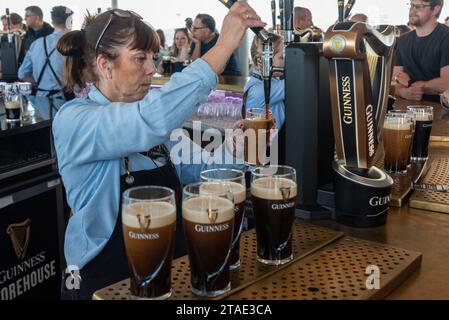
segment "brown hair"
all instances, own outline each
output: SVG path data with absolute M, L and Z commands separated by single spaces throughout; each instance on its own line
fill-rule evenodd
M 62 55 L 66 56 L 65 74 L 67 79 L 67 89 L 71 91 L 76 84 L 82 88 L 86 86 L 86 82 L 94 82 L 98 81 L 96 58 L 100 54 L 112 61 L 116 60 L 119 56 L 118 49 L 126 47 L 131 50 L 138 50 L 158 52 L 160 43 L 159 38 L 157 34 L 152 27 L 133 14 L 129 17 L 122 17 L 113 13 L 114 10 L 110 10 L 96 16 L 94 20 L 89 16 L 85 18 L 92 21 L 86 23 L 85 29 L 80 31 L 72 31 L 62 36 L 57 45 L 57 49 Z M 95 46 L 103 30 L 105 31 L 96 51 Z M 109 25 L 106 30 L 104 29 L 109 20 L 113 14 Z
M 177 28 L 179 29 L 175 29 L 175 31 L 173 39 L 173 53 L 175 57 L 178 57 L 179 53 L 180 53 L 178 48 L 176 46 L 176 34 L 179 32 L 181 32 L 185 34 L 187 38 L 188 43 L 191 43 L 191 39 L 188 32 L 187 28 Z
M 262 44 L 263 44 L 259 37 L 255 36 L 250 49 L 251 57 L 253 61 L 254 65 L 255 68 L 260 70 L 262 67 Z M 269 33 L 273 46 L 274 55 L 276 54 L 281 50 L 283 50 L 283 39 L 280 35 L 272 33 Z

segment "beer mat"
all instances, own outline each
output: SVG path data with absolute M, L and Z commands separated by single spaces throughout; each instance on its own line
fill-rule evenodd
M 449 214 L 449 193 L 446 192 L 415 190 L 410 199 L 409 207 L 420 209 L 445 213 Z M 428 173 L 418 182 L 421 183 L 435 185 L 449 185 L 449 158 L 438 158 L 433 160 L 432 161 L 432 165 Z
M 294 225 L 293 242 L 292 244 L 294 259 L 287 264 L 280 266 L 270 266 L 262 264 L 256 260 L 256 235 L 254 229 L 244 232 L 241 237 L 240 250 L 241 266 L 237 270 L 231 271 L 231 291 L 215 299 L 222 299 L 255 283 L 260 280 L 273 275 L 289 266 L 291 264 L 325 247 L 343 236 L 343 233 L 335 230 L 318 226 L 296 219 Z M 194 300 L 205 299 L 194 295 L 191 291 L 189 262 L 187 255 L 173 261 L 172 268 L 172 295 L 169 299 L 176 300 Z M 122 281 L 97 291 L 93 295 L 93 300 L 125 300 L 129 299 L 129 278 Z
M 394 182 L 392 189 L 391 197 L 390 202 L 390 206 L 395 207 L 401 207 L 404 203 L 404 201 L 409 194 L 412 190 L 412 185 L 428 172 L 430 165 L 429 161 L 422 162 L 420 161 L 412 161 L 411 166 L 407 169 L 407 173 L 388 173 L 392 178 Z
M 385 298 L 420 267 L 423 254 L 352 237 L 345 237 L 311 255 L 292 264 L 275 274 L 228 296 L 227 299 L 238 300 L 358 300 L 381 299 Z

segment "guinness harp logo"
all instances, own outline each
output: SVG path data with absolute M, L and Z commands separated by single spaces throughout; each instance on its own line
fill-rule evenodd
M 339 35 L 334 35 L 330 40 L 330 45 L 329 47 L 333 52 L 338 54 L 344 51 L 346 47 L 346 40 L 343 36 Z
M 207 210 L 208 214 L 208 218 L 210 222 L 211 223 L 215 223 L 218 217 L 218 209 L 214 209 L 212 208 Z
M 11 225 L 7 227 L 7 233 L 10 237 L 15 252 L 18 259 L 22 259 L 25 257 L 26 251 L 28 247 L 30 239 L 30 229 L 31 219 L 29 218 L 24 221 L 25 222 L 15 224 L 11 224 Z

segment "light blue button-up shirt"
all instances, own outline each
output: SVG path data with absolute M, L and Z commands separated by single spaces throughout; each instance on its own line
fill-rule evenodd
M 272 78 L 271 82 L 270 105 L 270 110 L 273 116 L 276 120 L 276 129 L 280 130 L 285 121 L 285 81 L 278 78 Z M 246 108 L 265 108 L 265 101 L 264 88 L 263 81 L 253 76 L 252 75 L 243 90 L 248 92 L 247 99 L 245 104 Z
M 40 38 L 33 42 L 25 57 L 23 62 L 18 71 L 18 78 L 23 79 L 32 76 L 37 83 L 41 71 L 45 64 L 46 56 L 44 46 L 44 38 Z M 47 65 L 38 88 L 50 91 L 48 90 L 59 90 L 61 87 L 52 72 L 49 66 Z M 56 49 L 50 57 L 50 62 L 56 74 L 61 82 L 64 82 L 63 71 L 64 69 L 65 57 L 60 54 Z M 63 32 L 54 32 L 45 38 L 47 46 L 48 54 L 55 48 L 58 41 L 62 36 Z M 46 96 L 48 92 L 38 91 L 37 96 Z
M 181 127 L 185 119 L 191 115 L 217 84 L 217 78 L 215 74 L 204 60 L 198 59 L 183 71 L 172 76 L 171 80 L 159 90 L 151 91 L 143 100 L 132 103 L 112 103 L 96 88 L 92 87 L 88 99 L 76 99 L 66 103 L 58 112 L 53 123 L 53 132 L 60 173 L 67 192 L 67 201 L 74 214 L 69 220 L 65 236 L 65 255 L 67 264 L 81 269 L 103 249 L 112 233 L 119 213 L 120 191 L 120 176 L 125 174 L 124 157 L 129 156 L 129 166 L 131 171 L 149 170 L 155 168 L 155 164 L 148 158 L 139 154 L 163 143 L 170 149 L 174 147 L 174 142 L 168 140 L 172 130 Z M 202 163 L 197 165 L 181 163 L 175 167 L 183 183 L 198 181 L 200 172 L 207 168 L 224 166 L 212 164 L 208 165 Z M 243 169 L 243 165 L 228 165 L 231 167 Z M 187 159 L 192 160 L 195 156 L 194 151 Z

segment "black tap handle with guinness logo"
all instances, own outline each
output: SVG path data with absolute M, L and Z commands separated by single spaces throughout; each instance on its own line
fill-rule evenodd
M 345 5 L 344 4 L 344 0 L 337 0 L 338 4 L 338 22 L 343 22 L 344 20 L 344 9 Z
M 349 167 L 368 169 L 383 159 L 382 129 L 383 121 L 387 108 L 389 88 L 391 80 L 391 66 L 394 46 L 395 42 L 394 27 L 385 28 L 382 32 L 378 32 L 365 24 L 357 22 L 342 22 L 330 27 L 326 33 L 324 44 L 324 56 L 329 59 L 330 67 L 330 78 L 333 122 L 337 154 L 340 163 Z
M 255 28 L 251 28 L 251 29 L 261 40 L 266 41 L 270 38 L 268 33 L 264 28 L 258 27 L 253 27 Z M 219 1 L 223 4 L 229 9 L 238 1 L 234 0 L 217 0 Z
M 357 0 L 349 0 L 345 7 L 344 18 L 344 20 L 348 19 L 349 15 L 350 15 L 351 11 L 353 8 L 356 1 Z
M 272 21 L 273 31 L 276 31 L 276 20 L 277 22 L 276 15 L 276 0 L 271 0 L 271 7 L 272 17 Z

